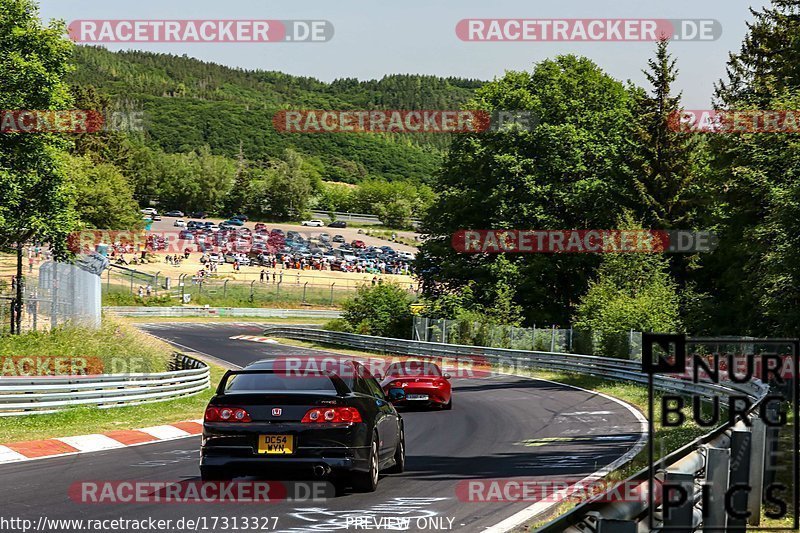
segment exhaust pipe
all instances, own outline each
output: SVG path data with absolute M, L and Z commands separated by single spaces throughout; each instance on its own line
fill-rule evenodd
M 328 476 L 331 472 L 331 468 L 326 465 L 315 465 L 313 468 L 314 476 L 320 478 Z

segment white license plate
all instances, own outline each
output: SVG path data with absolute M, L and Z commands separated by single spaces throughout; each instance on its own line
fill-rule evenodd
M 428 395 L 420 394 L 408 394 L 406 397 L 407 400 L 428 400 L 429 396 Z

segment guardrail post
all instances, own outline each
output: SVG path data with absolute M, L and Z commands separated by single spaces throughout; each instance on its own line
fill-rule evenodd
M 254 286 L 256 282 L 256 280 L 253 280 L 251 283 L 250 288 L 250 293 L 249 300 L 252 304 L 254 301 Z
M 761 504 L 763 495 L 764 481 L 764 469 L 766 449 L 766 424 L 758 417 L 752 418 L 751 435 L 751 459 L 748 482 L 751 487 L 748 497 L 748 510 L 751 514 L 748 520 L 748 525 L 755 526 L 760 525 L 761 509 Z
M 667 493 L 662 500 L 662 509 L 664 529 L 674 533 L 692 533 L 694 529 L 694 474 L 667 470 L 665 474 L 664 489 Z M 667 508 L 666 504 L 669 498 L 670 501 L 677 499 L 676 504 Z M 668 487 L 680 487 L 683 491 L 670 491 Z
M 305 282 L 303 288 L 303 294 L 302 303 L 306 303 L 306 298 L 307 286 L 309 282 Z
M 630 520 L 609 519 L 600 517 L 597 521 L 596 526 L 596 533 L 637 533 L 637 529 L 638 525 L 636 521 Z
M 729 490 L 739 487 L 745 489 L 749 483 L 752 435 L 741 422 L 734 429 L 731 436 L 730 486 Z M 742 489 L 731 493 L 730 500 L 730 510 L 739 513 L 746 513 L 748 509 L 748 492 Z M 732 533 L 745 533 L 747 528 L 747 517 L 729 516 L 727 532 Z
M 730 463 L 730 450 L 721 448 L 705 447 L 706 456 L 705 489 L 703 504 L 703 516 L 704 530 L 711 532 L 718 531 L 726 531 L 728 514 L 725 509 L 725 494 L 729 485 Z
M 161 271 L 157 271 L 154 277 L 154 279 L 153 288 L 156 294 L 158 293 L 158 289 L 159 285 L 158 282 L 159 276 Z
M 551 332 L 551 347 L 550 351 L 555 353 L 555 343 L 556 329 L 555 325 L 552 325 Z
M 223 284 L 223 298 L 226 298 L 227 294 L 227 285 L 229 281 L 230 280 L 226 279 Z
M 334 296 L 334 289 L 335 283 L 334 281 L 331 285 L 330 294 L 330 306 L 333 306 Z

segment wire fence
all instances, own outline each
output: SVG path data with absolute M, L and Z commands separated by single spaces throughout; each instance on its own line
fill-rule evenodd
M 17 280 L 13 281 L 0 296 L 0 333 L 20 333 L 36 331 L 46 331 L 68 324 L 99 329 L 101 318 L 101 289 L 99 272 L 105 267 L 102 259 L 98 264 L 96 259 L 86 256 L 81 256 L 73 263 L 46 261 L 22 278 L 22 302 L 18 307 Z
M 634 360 L 641 360 L 642 333 L 633 330 L 613 333 L 574 329 L 559 328 L 555 326 L 526 328 L 475 322 L 431 318 L 415 316 L 412 327 L 412 340 L 438 343 L 563 353 L 577 353 Z
M 367 276 L 362 279 L 344 278 L 311 275 L 306 271 L 297 270 L 265 269 L 263 277 L 260 273 L 250 279 L 223 275 L 204 275 L 180 274 L 176 277 L 157 272 L 153 274 L 128 267 L 114 265 L 103 273 L 103 306 L 170 306 L 186 304 L 226 307 L 268 307 L 278 304 L 294 305 L 337 306 L 352 296 L 360 286 L 383 283 L 383 279 L 376 276 Z M 412 293 L 417 287 L 409 282 L 407 289 Z

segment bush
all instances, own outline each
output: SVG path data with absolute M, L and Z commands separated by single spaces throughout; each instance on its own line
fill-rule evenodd
M 323 325 L 323 329 L 330 331 L 353 333 L 353 327 L 345 320 L 341 318 L 337 318 L 327 322 Z
M 359 334 L 399 338 L 409 338 L 410 334 L 412 318 L 410 309 L 411 295 L 397 284 L 385 283 L 372 286 L 362 285 L 351 299 L 345 301 L 342 306 L 343 312 L 343 320 Z

